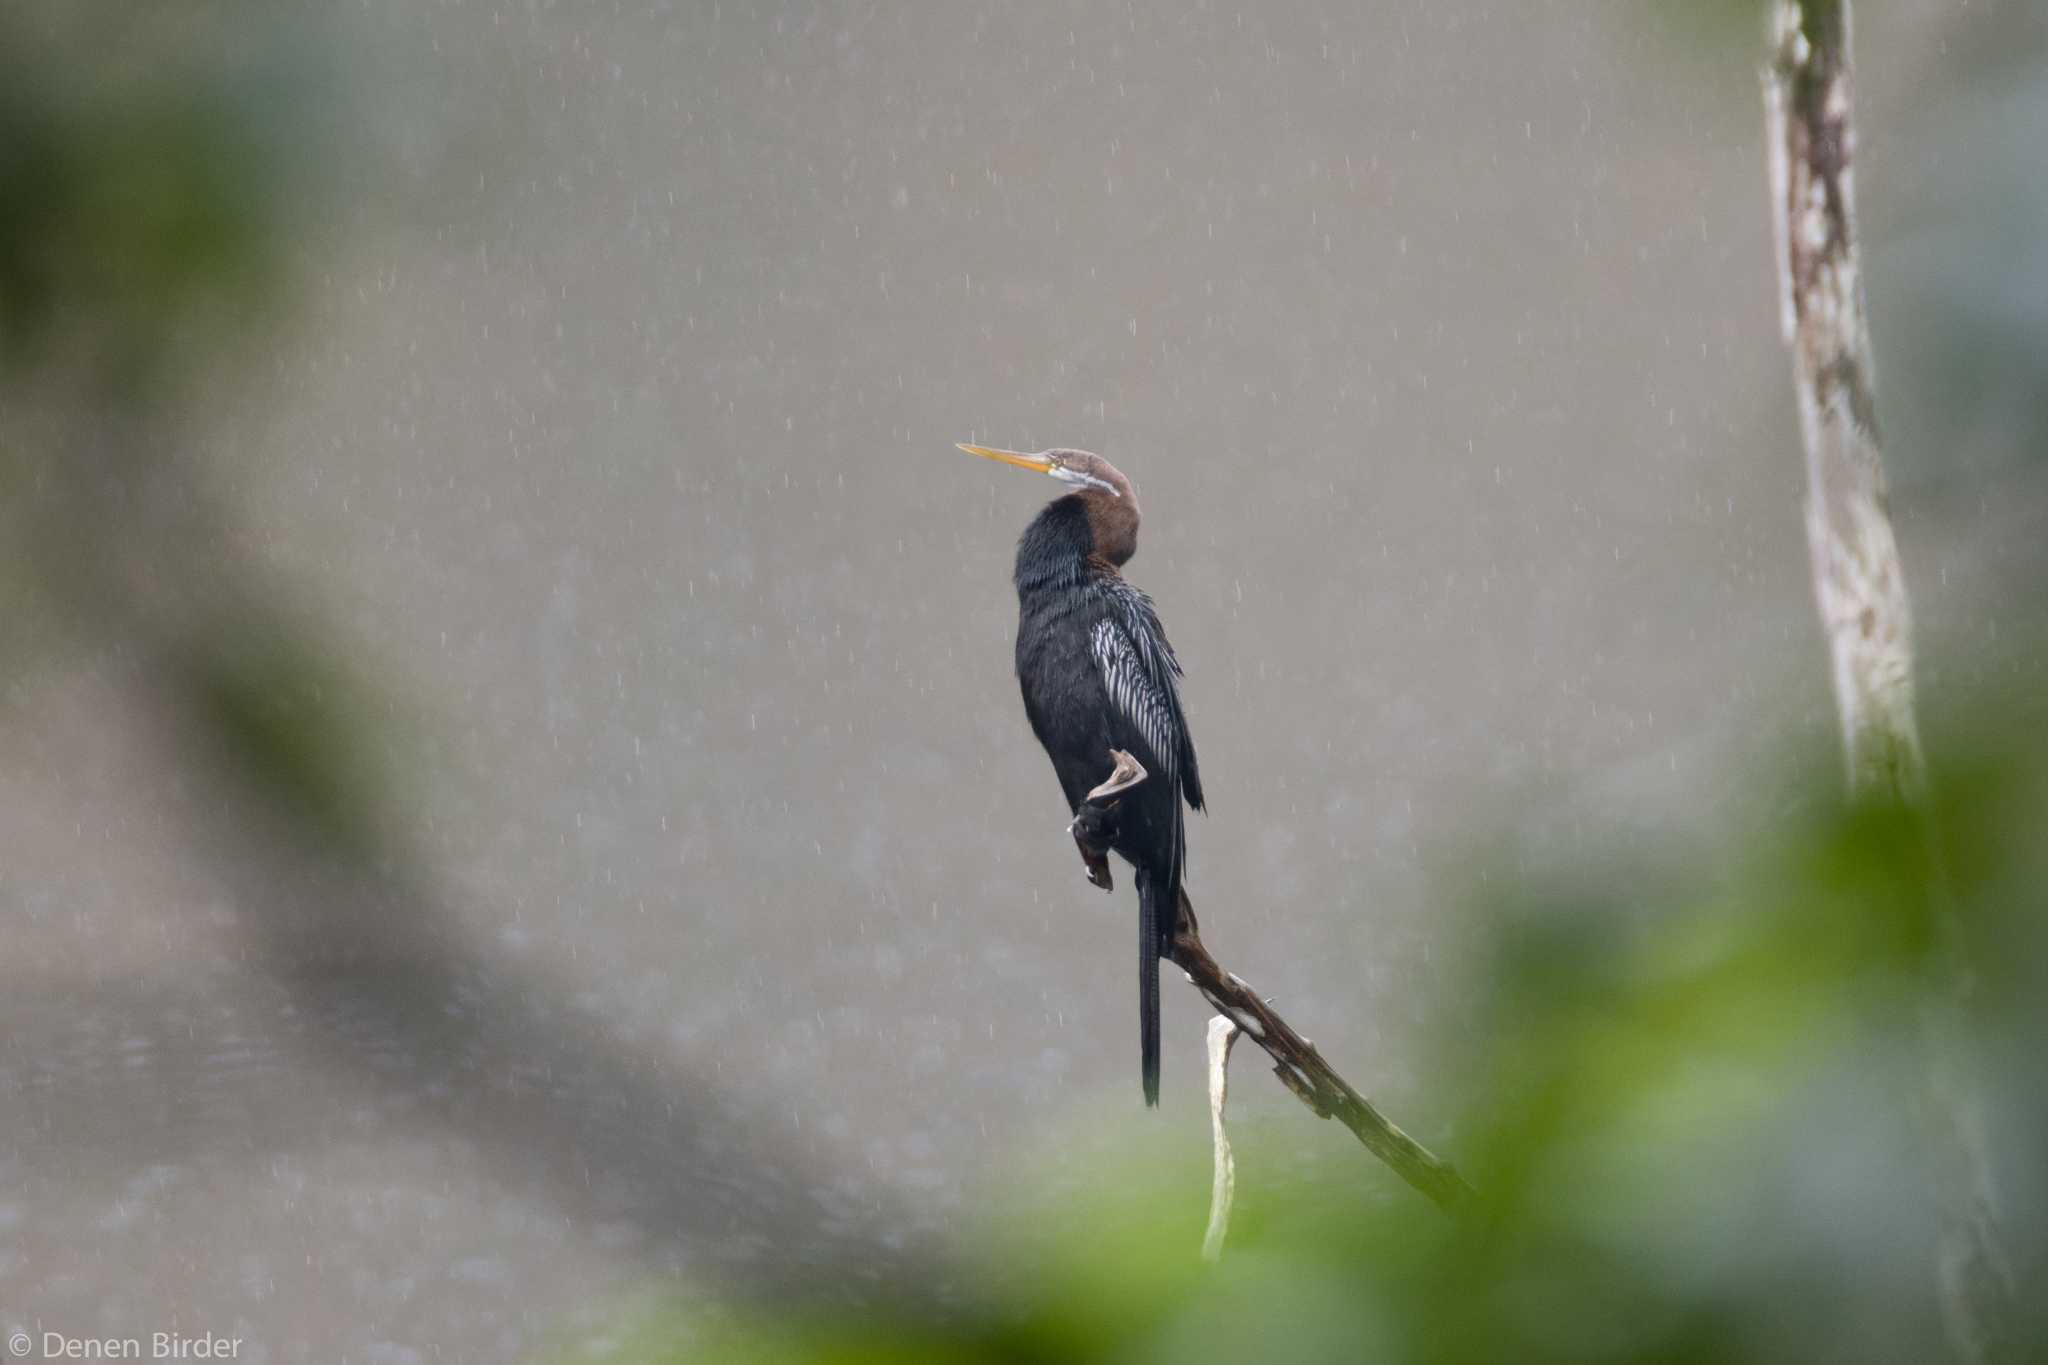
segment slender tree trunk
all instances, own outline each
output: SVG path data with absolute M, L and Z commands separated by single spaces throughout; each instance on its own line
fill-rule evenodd
M 1777 8 L 1777 55 L 1767 87 L 1768 130 L 1784 339 L 1792 350 L 1808 477 L 1807 530 L 1818 608 L 1832 658 L 1834 687 L 1852 789 L 1914 801 L 1924 789 L 1925 769 L 1914 714 L 1910 617 L 1905 582 L 1890 518 L 1874 402 L 1873 368 L 1854 227 L 1852 188 L 1853 129 L 1847 0 L 1788 0 Z
M 1942 1208 L 1937 1282 L 1955 1355 L 1971 1363 L 2014 1357 L 2012 1294 L 1964 1016 L 1970 973 L 1959 946 L 1926 803 L 1926 768 L 1915 719 L 1910 613 L 1904 575 L 1890 517 L 1874 400 L 1874 372 L 1854 225 L 1853 180 L 1854 137 L 1849 0 L 1777 0 L 1773 24 L 1774 57 L 1766 79 L 1767 134 L 1784 340 L 1791 350 L 1807 469 L 1807 534 L 1819 615 L 1826 639 L 1851 791 L 1859 797 L 1902 802 L 1920 812 L 1928 841 L 1932 911 L 1944 943 L 1945 992 L 1928 1007 L 1926 1024 L 1932 1133 Z

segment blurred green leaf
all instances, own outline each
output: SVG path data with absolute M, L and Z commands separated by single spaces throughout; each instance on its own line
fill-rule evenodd
M 214 748 L 304 827 L 362 857 L 376 847 L 374 820 L 388 785 L 373 758 L 372 739 L 387 738 L 382 725 L 372 725 L 365 691 L 314 647 L 306 634 L 282 622 L 243 622 L 203 639 L 188 655 L 189 675 L 180 691 L 193 699 Z
M 67 12 L 39 7 L 0 17 L 0 368 L 27 372 L 55 361 L 86 369 L 118 392 L 154 384 L 164 370 L 247 336 L 284 299 L 285 262 L 317 196 L 314 169 L 334 162 L 326 83 L 313 77 L 309 48 L 271 33 L 279 20 L 258 6 L 236 16 L 240 42 L 206 43 L 212 25 L 192 22 L 195 6 L 82 4 Z

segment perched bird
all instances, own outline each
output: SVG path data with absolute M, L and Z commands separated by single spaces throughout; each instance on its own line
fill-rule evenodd
M 1119 570 L 1135 553 L 1141 514 L 1131 481 L 1098 454 L 1065 448 L 1029 454 L 962 444 L 968 453 L 1048 475 L 1069 490 L 1046 505 L 1019 538 L 1014 577 L 1020 608 L 1015 663 L 1027 716 L 1053 765 L 1070 809 L 1080 821 L 1085 796 L 1111 772 L 1111 749 L 1127 750 L 1143 764 L 1151 778 L 1124 793 L 1106 820 L 1090 807 L 1091 835 L 1132 864 L 1139 898 L 1139 975 L 1142 1079 L 1146 1104 L 1157 1105 L 1160 1063 L 1159 958 L 1170 953 L 1179 915 L 1185 857 L 1183 797 L 1196 811 L 1204 807 L 1197 762 L 1178 691 L 1180 667 L 1149 597 L 1126 581 Z M 1108 889 L 1107 865 L 1089 877 Z

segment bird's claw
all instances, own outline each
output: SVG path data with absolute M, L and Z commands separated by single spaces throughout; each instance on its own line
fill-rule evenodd
M 1089 792 L 1076 812 L 1069 828 L 1079 850 L 1089 882 L 1105 891 L 1113 891 L 1113 881 L 1107 857 L 1118 836 L 1116 813 L 1120 802 L 1120 794 L 1146 780 L 1148 773 L 1130 753 L 1112 749 L 1113 771 L 1107 779 Z
M 1093 855 L 1083 850 L 1084 871 L 1089 883 L 1106 892 L 1114 891 L 1113 877 L 1107 859 L 1098 854 Z
M 1091 884 L 1107 892 L 1113 890 L 1113 880 L 1107 856 L 1115 837 L 1114 811 L 1117 803 L 1112 801 L 1102 804 L 1084 804 L 1070 824 L 1069 829 L 1082 859 L 1087 877 Z

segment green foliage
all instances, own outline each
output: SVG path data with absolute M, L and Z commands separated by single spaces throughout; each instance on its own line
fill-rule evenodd
M 273 585 L 237 555 L 199 461 L 177 441 L 185 385 L 264 332 L 263 321 L 288 301 L 290 256 L 337 164 L 329 91 L 308 54 L 307 27 L 257 5 L 70 3 L 22 6 L 0 15 L 0 487 L 8 491 L 0 590 L 21 635 L 25 617 L 53 617 L 84 637 L 104 631 L 154 652 L 148 675 L 195 725 L 200 748 L 315 835 L 368 856 L 381 789 L 368 758 L 367 704 Z
M 217 347 L 277 300 L 292 221 L 294 167 L 318 156 L 307 94 L 279 43 L 242 41 L 223 51 L 201 45 L 187 6 L 81 6 L 68 16 L 42 13 L 0 22 L 0 365 L 16 370 L 83 361 L 122 389 L 147 381 L 201 335 Z
M 363 688 L 312 644 L 315 634 L 280 621 L 244 622 L 205 639 L 188 657 L 189 676 L 179 681 L 177 693 L 191 699 L 210 746 L 302 829 L 358 856 L 374 856 L 378 846 L 374 823 L 385 785 L 381 770 L 372 760 L 371 741 L 377 733 Z
M 1994 1069 L 2037 1048 L 2038 1008 L 2019 983 L 2038 980 L 2043 957 L 2038 827 L 2043 764 L 1964 762 L 1937 798 L 1938 850 L 1917 818 L 1897 809 L 1829 806 L 1736 861 L 1702 857 L 1697 875 L 1657 883 L 1531 888 L 1472 907 L 1473 949 L 1460 981 L 1443 993 L 1447 1041 L 1430 1073 L 1467 1094 L 1452 1154 L 1481 1190 L 1480 1207 L 1455 1224 L 1404 1188 L 1362 1200 L 1352 1188 L 1292 1190 L 1279 1207 L 1243 1209 L 1220 1268 L 1198 1262 L 1206 1172 L 1115 1171 L 1070 1204 L 1033 1200 L 993 1221 L 980 1241 L 977 1310 L 705 1320 L 678 1312 L 649 1318 L 622 1359 L 802 1362 L 1360 1360 L 1457 1365 L 1467 1362 L 1920 1361 L 1943 1354 L 1933 1263 L 1937 1145 L 1929 1119 L 1930 1029 L 1950 1005 L 1958 944 L 1994 984 L 1974 1011 L 1980 1063 L 1993 1069 L 2008 1165 L 2043 1148 L 2041 1083 L 2028 1062 Z M 2017 1244 L 2039 1257 L 2039 1212 L 2023 1189 L 2015 1198 Z M 1345 1182 L 1384 1181 L 1362 1153 Z M 1261 1161 L 1255 1141 L 1239 1141 L 1241 1166 Z
M 0 141 L 10 148 L 0 189 L 0 293 L 8 354 L 17 356 L 48 333 L 64 310 L 90 308 L 131 343 L 155 334 L 205 290 L 243 290 L 262 277 L 271 240 L 263 218 L 265 200 L 252 158 L 240 144 L 241 122 L 204 90 L 145 91 L 113 104 L 74 110 L 57 101 L 25 101 L 17 86 L 0 107 Z

